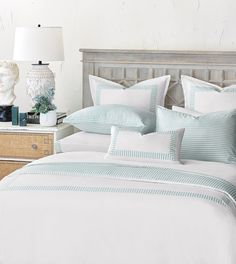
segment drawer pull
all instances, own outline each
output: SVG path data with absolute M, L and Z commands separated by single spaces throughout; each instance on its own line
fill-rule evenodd
M 32 146 L 31 146 L 33 150 L 37 150 L 38 148 L 37 144 L 32 144 Z

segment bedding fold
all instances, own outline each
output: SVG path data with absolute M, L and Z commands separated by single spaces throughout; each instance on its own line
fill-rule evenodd
M 234 183 L 221 178 L 200 173 L 195 172 L 185 171 L 183 165 L 182 170 L 173 168 L 163 167 L 139 166 L 125 164 L 89 162 L 62 162 L 58 163 L 41 161 L 43 162 L 33 163 L 15 172 L 0 185 L 0 191 L 57 191 L 108 192 L 121 192 L 166 195 L 173 195 L 200 199 L 204 199 L 221 204 L 225 206 L 229 205 L 235 207 L 236 203 L 236 187 Z M 104 186 L 93 184 L 90 186 L 85 186 L 79 181 L 72 186 L 69 181 L 66 184 L 63 180 L 63 186 L 59 181 L 47 186 L 47 178 L 50 182 L 50 176 L 55 176 L 58 175 L 68 177 L 83 177 L 108 179 L 112 182 L 111 186 Z M 144 182 L 154 185 L 148 189 L 142 189 L 142 185 L 137 188 L 125 188 L 116 187 L 116 182 L 121 180 L 126 181 Z M 24 175 L 34 177 L 34 175 L 47 175 L 46 180 L 41 184 L 27 184 Z M 155 190 L 156 185 L 169 185 L 169 191 L 159 189 Z M 175 191 L 176 185 L 182 186 L 183 191 Z M 225 194 L 221 195 L 212 194 L 211 190 Z M 193 190 L 189 191 L 187 186 L 191 186 Z

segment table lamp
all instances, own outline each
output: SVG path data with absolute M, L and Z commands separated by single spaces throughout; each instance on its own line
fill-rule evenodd
M 52 71 L 48 68 L 49 63 L 43 63 L 42 61 L 64 61 L 64 54 L 62 32 L 62 27 L 41 27 L 39 24 L 38 27 L 17 27 L 15 33 L 15 39 L 13 57 L 14 61 L 27 61 L 38 62 L 33 64 L 27 76 L 26 83 L 27 94 L 31 97 L 32 103 L 34 105 L 34 98 L 38 95 L 45 95 L 49 94 L 53 91 L 54 94 L 55 84 L 54 75 Z

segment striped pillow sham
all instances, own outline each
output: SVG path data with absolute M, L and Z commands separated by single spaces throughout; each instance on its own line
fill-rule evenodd
M 184 129 L 181 129 L 174 131 L 161 132 L 157 133 L 156 132 L 148 134 L 143 135 L 138 132 L 121 129 L 117 127 L 112 127 L 111 132 L 111 143 L 107 155 L 104 157 L 107 159 L 123 160 L 132 161 L 136 161 L 150 163 L 154 163 L 160 161 L 168 161 L 173 162 L 180 163 L 180 154 L 181 144 L 184 132 Z
M 175 130 L 181 128 L 185 128 L 185 133 L 182 144 L 181 154 L 181 158 L 199 160 L 220 162 L 229 163 L 236 163 L 236 110 L 217 112 L 196 116 L 171 110 L 157 106 L 156 113 L 157 122 L 156 125 L 156 129 L 158 132 L 163 131 Z

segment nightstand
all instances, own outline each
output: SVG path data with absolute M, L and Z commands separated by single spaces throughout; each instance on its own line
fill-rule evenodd
M 39 125 L 34 125 L 30 124 L 25 127 L 16 126 L 12 126 L 11 123 L 7 123 L 1 122 L 0 125 L 0 179 L 17 169 L 21 168 L 28 163 L 32 161 L 55 153 L 54 143 L 58 140 L 70 135 L 74 133 L 74 128 L 71 126 L 66 124 L 62 124 L 52 127 L 43 127 Z

